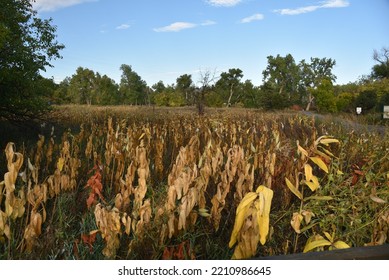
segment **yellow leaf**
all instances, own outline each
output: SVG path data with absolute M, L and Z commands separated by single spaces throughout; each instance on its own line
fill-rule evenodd
M 142 133 L 138 140 L 140 140 L 144 137 L 145 133 Z
M 314 218 L 315 216 L 315 214 L 311 211 L 304 210 L 300 213 L 303 215 L 305 223 L 308 225 L 310 222 L 313 216 Z
M 315 200 L 324 201 L 328 201 L 334 199 L 330 196 L 312 196 L 304 198 L 304 201 L 313 200 L 311 199 Z
M 58 171 L 62 171 L 64 164 L 65 161 L 64 158 L 60 157 L 62 158 L 59 158 L 57 164 L 57 168 L 60 170 Z
M 316 248 L 320 247 L 327 246 L 331 245 L 331 242 L 323 238 L 321 238 L 321 239 L 313 241 L 307 242 L 307 243 L 304 248 L 303 252 L 305 253 L 310 251 Z
M 264 186 L 259 186 L 255 192 L 260 193 L 260 198 L 262 198 L 262 201 L 260 201 L 260 207 L 264 207 L 258 211 L 257 209 L 257 215 L 259 230 L 260 241 L 262 245 L 264 245 L 266 241 L 267 236 L 269 232 L 270 212 L 271 204 L 273 196 L 273 191 L 270 189 Z
M 351 247 L 346 243 L 342 241 L 336 241 L 333 245 L 335 248 L 340 249 L 346 249 Z
M 322 147 L 321 148 L 325 153 L 326 154 L 329 156 L 334 157 L 335 157 L 335 155 L 326 149 Z
M 331 138 L 325 138 L 327 139 L 322 139 L 318 142 L 321 144 L 327 145 L 331 143 L 339 143 L 339 140 Z
M 312 169 L 311 165 L 307 164 L 304 165 L 305 177 L 306 181 L 311 181 L 313 175 L 312 173 Z
M 258 194 L 253 192 L 248 192 L 243 198 L 238 206 L 237 211 L 236 209 L 236 214 L 233 231 L 232 232 L 229 244 L 230 249 L 236 242 L 237 240 L 237 237 L 244 222 L 247 210 L 248 210 L 252 202 L 257 198 Z
M 333 237 L 327 232 L 323 232 L 327 239 L 332 243 L 333 241 Z
M 208 213 L 208 209 L 203 208 L 199 208 L 201 209 L 198 209 L 198 214 L 203 217 L 208 217 L 212 216 Z
M 304 183 L 312 190 L 310 191 L 315 191 L 320 185 L 316 176 L 312 176 L 311 181 L 304 181 Z
M 310 157 L 311 160 L 320 168 L 327 173 L 328 173 L 328 168 L 326 164 L 325 164 L 321 158 L 317 157 Z
M 289 180 L 290 179 L 285 178 L 285 179 L 287 186 L 292 192 L 293 193 L 301 200 L 303 199 L 303 196 L 301 192 L 296 188 L 295 187 Z
M 290 222 L 292 227 L 295 231 L 296 233 L 300 233 L 301 231 L 300 232 L 301 221 L 303 220 L 303 216 L 299 213 L 295 212 L 294 214 L 293 212 L 293 216 L 291 222 Z
M 308 152 L 303 148 L 299 145 L 298 146 L 298 151 L 302 153 L 304 156 L 308 157 Z
M 344 175 L 344 174 L 341 170 L 337 170 L 337 175 Z

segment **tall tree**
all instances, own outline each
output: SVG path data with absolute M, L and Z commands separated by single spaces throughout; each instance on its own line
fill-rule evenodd
M 318 108 L 319 111 L 324 112 L 328 112 L 333 113 L 337 111 L 336 102 L 336 98 L 335 98 L 333 85 L 330 79 L 328 79 L 324 78 L 318 87 L 314 89 L 311 89 L 312 93 L 316 100 L 316 104 Z
M 70 81 L 70 94 L 75 102 L 81 104 L 86 104 L 91 105 L 96 103 L 97 84 L 97 80 L 94 71 L 83 67 L 78 67 L 75 74 L 72 77 Z
M 276 57 L 270 56 L 267 57 L 268 61 L 268 64 L 266 68 L 263 72 L 263 82 L 265 83 L 272 84 L 272 87 L 276 89 L 280 95 L 285 94 L 288 100 L 291 101 L 292 95 L 297 92 L 298 85 L 299 81 L 299 67 L 297 66 L 293 57 L 291 54 L 288 54 L 284 57 L 277 55 Z
M 372 69 L 372 76 L 374 79 L 378 79 L 389 78 L 389 48 L 385 47 L 383 47 L 380 51 L 374 50 L 373 55 L 373 59 L 379 64 L 374 65 Z
M 132 67 L 126 64 L 122 64 L 120 68 L 122 72 L 120 85 L 119 90 L 123 104 L 127 104 L 140 105 L 144 105 L 148 103 L 147 88 L 146 82 L 142 80 L 140 76 L 136 72 L 132 70 Z
M 96 93 L 96 103 L 100 105 L 115 105 L 119 103 L 119 90 L 118 86 L 113 79 L 110 78 L 106 75 L 101 76 L 98 72 L 96 75 L 97 90 Z
M 314 100 L 314 96 L 312 94 L 312 90 L 317 88 L 321 84 L 323 80 L 328 80 L 332 82 L 336 82 L 336 76 L 331 72 L 336 63 L 336 61 L 332 59 L 322 58 L 311 58 L 309 65 L 303 60 L 299 63 L 300 73 L 300 88 L 307 97 L 307 103 L 306 110 L 309 111 L 312 104 Z
M 183 74 L 185 75 L 182 75 L 176 79 L 176 90 L 177 90 L 182 93 L 185 99 L 186 103 L 186 105 L 192 105 L 194 101 L 193 96 L 193 85 L 192 76 L 188 74 Z
M 228 70 L 228 72 L 225 72 L 221 73 L 220 78 L 217 82 L 215 86 L 218 88 L 221 88 L 227 90 L 228 94 L 227 95 L 228 97 L 226 101 L 227 107 L 231 107 L 232 98 L 233 98 L 242 77 L 243 77 L 242 70 L 238 68 L 233 68 Z
M 0 117 L 9 119 L 22 121 L 28 119 L 33 119 L 41 117 L 48 108 L 48 104 L 45 93 L 39 85 L 41 81 L 40 71 L 45 71 L 47 67 L 51 67 L 51 60 L 61 58 L 59 51 L 65 47 L 56 41 L 56 27 L 52 25 L 52 19 L 42 19 L 37 16 L 37 12 L 33 10 L 31 1 L 27 0 L 0 0 L 0 92 L 1 96 L 0 111 Z

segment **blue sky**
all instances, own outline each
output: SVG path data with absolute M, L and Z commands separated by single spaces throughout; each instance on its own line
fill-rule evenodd
M 61 81 L 67 76 L 73 75 L 79 66 L 90 69 L 113 78 L 116 82 L 120 82 L 120 64 L 128 64 L 151 86 L 161 80 L 166 84 L 175 83 L 177 77 L 184 74 L 191 74 L 194 82 L 199 81 L 199 71 L 210 71 L 219 74 L 231 68 L 240 68 L 244 75 L 243 80 L 249 79 L 256 85 L 262 84 L 262 71 L 267 67 L 267 56 L 292 54 L 297 63 L 304 58 L 309 62 L 310 57 L 329 58 L 335 59 L 337 63 L 333 72 L 338 77 L 337 85 L 355 81 L 362 75 L 369 74 L 375 62 L 372 58 L 373 50 L 389 46 L 389 0 L 205 0 L 37 0 L 34 6 L 42 18 L 52 18 L 57 28 L 58 41 L 67 47 L 62 51 L 63 58 L 53 62 L 54 68 L 50 68 L 43 75 Z

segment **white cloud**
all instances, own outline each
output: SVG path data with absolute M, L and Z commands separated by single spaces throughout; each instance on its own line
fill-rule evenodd
M 206 2 L 211 5 L 215 6 L 219 6 L 230 7 L 234 6 L 243 1 L 241 0 L 207 0 Z
M 349 6 L 349 2 L 345 0 L 326 0 L 317 5 L 313 5 L 301 7 L 294 9 L 282 9 L 274 10 L 275 13 L 278 13 L 282 15 L 297 15 L 311 12 L 324 8 L 340 8 Z
M 253 21 L 263 20 L 264 19 L 264 15 L 259 13 L 257 14 L 255 14 L 251 16 L 244 18 L 239 22 L 243 23 L 249 23 Z
M 124 30 L 130 28 L 130 25 L 128 24 L 122 24 L 118 26 L 115 28 L 118 30 Z
M 349 6 L 349 2 L 345 0 L 328 0 L 324 2 L 322 6 L 324 8 L 338 8 L 345 7 Z
M 211 20 L 208 20 L 204 21 L 200 24 L 203 26 L 215 25 L 216 23 L 216 22 Z
M 49 11 L 53 11 L 58 9 L 67 7 L 80 4 L 86 2 L 90 2 L 99 1 L 97 0 L 36 0 L 36 1 L 32 3 L 35 10 L 42 12 Z
M 154 28 L 154 31 L 157 32 L 177 32 L 186 29 L 193 28 L 197 26 L 197 24 L 186 22 L 176 22 L 167 26 L 158 28 Z

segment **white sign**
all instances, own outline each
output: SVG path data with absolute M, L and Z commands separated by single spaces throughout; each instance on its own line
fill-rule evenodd
M 383 113 L 383 118 L 385 119 L 389 119 L 389 106 L 384 106 Z
M 356 112 L 359 116 L 362 112 L 362 107 L 356 107 Z

